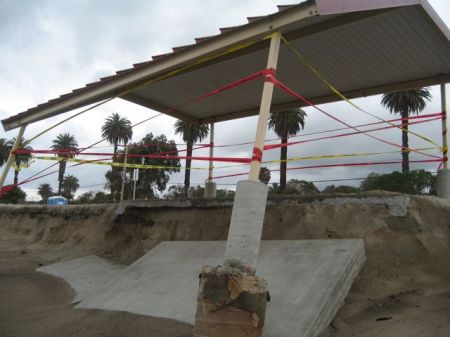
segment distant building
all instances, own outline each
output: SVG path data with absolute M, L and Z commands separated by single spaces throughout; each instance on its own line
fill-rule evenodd
M 57 206 L 62 205 L 66 205 L 68 204 L 68 200 L 64 197 L 62 196 L 55 196 L 48 198 L 47 204 L 49 205 L 53 205 Z

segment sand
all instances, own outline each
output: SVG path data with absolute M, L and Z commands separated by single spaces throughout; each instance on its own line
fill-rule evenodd
M 160 337 L 184 337 L 191 336 L 192 329 L 190 325 L 174 321 L 120 312 L 97 310 L 74 309 L 71 301 L 75 294 L 68 284 L 59 278 L 35 271 L 35 268 L 43 264 L 47 264 L 62 258 L 70 258 L 81 254 L 75 250 L 71 252 L 54 249 L 24 248 L 21 239 L 11 237 L 7 238 L 3 235 L 0 241 L 0 337 L 103 337 L 147 337 L 151 336 Z
M 0 337 L 21 336 L 142 336 L 167 337 L 190 336 L 193 328 L 188 324 L 125 313 L 96 310 L 73 309 L 72 301 L 74 292 L 63 280 L 34 271 L 38 266 L 85 255 L 95 254 L 120 262 L 129 263 L 153 247 L 156 242 L 163 240 L 211 240 L 224 239 L 229 213 L 228 209 L 164 209 L 136 210 L 115 219 L 104 209 L 77 209 L 78 217 L 74 220 L 66 215 L 53 213 L 40 209 L 32 212 L 15 209 L 12 213 L 0 212 Z M 450 203 L 444 203 L 436 199 L 413 197 L 410 202 L 407 215 L 403 217 L 391 216 L 384 206 L 354 204 L 332 205 L 319 202 L 306 203 L 289 200 L 268 207 L 263 238 L 268 239 L 348 238 L 360 237 L 365 239 L 367 262 L 353 286 L 345 303 L 330 326 L 320 337 L 450 337 Z

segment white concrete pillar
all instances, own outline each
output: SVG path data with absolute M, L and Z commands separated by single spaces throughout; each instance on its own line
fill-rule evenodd
M 450 169 L 442 169 L 438 171 L 437 180 L 437 191 L 438 197 L 446 199 L 450 199 Z
M 232 261 L 236 260 L 245 265 L 251 266 L 255 266 L 258 258 L 264 218 L 268 192 L 268 187 L 264 183 L 249 181 L 240 181 L 237 185 L 227 242 L 225 256 L 225 261 L 227 265 Z
M 204 195 L 205 199 L 212 199 L 216 198 L 216 183 L 215 183 L 211 181 L 206 181 L 205 184 L 205 190 Z

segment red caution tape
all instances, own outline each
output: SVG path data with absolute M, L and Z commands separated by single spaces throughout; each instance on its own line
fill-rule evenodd
M 12 190 L 18 186 L 14 184 L 10 184 L 12 185 L 7 185 L 2 187 L 0 190 L 0 197 L 4 196 L 5 195 Z
M 256 147 L 254 147 L 253 150 L 252 161 L 256 161 L 261 162 L 262 160 L 263 155 L 263 151 L 260 149 Z
M 403 146 L 397 144 L 380 138 L 369 134 L 365 131 L 362 131 L 356 128 L 334 116 L 326 112 L 304 97 L 288 87 L 284 84 L 277 80 L 273 83 L 282 90 L 294 97 L 302 101 L 318 110 L 327 116 L 340 123 L 346 126 L 364 134 L 371 138 L 396 147 L 406 150 Z M 429 157 L 442 159 L 440 157 L 432 155 L 415 150 L 412 151 Z
M 284 143 L 264 145 L 264 150 L 270 150 L 283 147 L 291 146 L 293 145 L 306 143 L 319 140 L 329 139 L 355 135 L 371 132 L 384 130 L 397 127 L 400 125 L 391 125 L 378 128 L 370 129 L 364 131 L 358 131 L 345 133 L 334 135 L 315 138 L 298 141 Z M 426 123 L 432 121 L 439 120 L 442 118 L 438 117 L 437 118 L 433 118 L 425 120 L 410 122 L 409 125 L 412 125 Z M 376 124 L 383 123 L 384 122 L 379 122 Z

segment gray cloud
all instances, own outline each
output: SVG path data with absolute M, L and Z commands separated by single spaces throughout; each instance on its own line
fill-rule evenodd
M 190 1 L 136 0 L 131 2 L 115 0 L 108 1 L 70 0 L 65 1 L 47 0 L 28 0 L 14 1 L 0 0 L 0 119 L 10 116 L 118 70 L 148 59 L 153 55 L 168 52 L 174 46 L 193 43 L 195 37 L 218 34 L 220 27 L 246 23 L 245 17 L 268 14 L 276 11 L 277 0 Z M 100 128 L 105 118 L 114 111 L 127 116 L 134 123 L 156 113 L 149 110 L 121 100 L 114 100 L 106 105 L 56 128 L 34 142 L 34 148 L 49 148 L 51 141 L 59 132 L 73 132 L 81 145 L 88 145 L 100 139 Z M 380 151 L 391 151 L 396 149 L 362 135 L 331 141 L 319 141 L 289 147 L 289 156 L 301 156 Z M 289 171 L 288 178 L 318 180 L 365 176 L 369 171 L 386 172 L 401 168 L 393 166 L 317 169 Z M 253 140 L 256 124 L 256 117 L 221 123 L 216 126 L 217 144 L 239 143 Z M 180 143 L 181 139 L 173 133 L 174 118 L 163 116 L 135 129 L 133 139 L 138 140 L 147 133 L 164 134 Z M 102 189 L 106 167 L 86 165 L 67 171 L 79 177 L 82 186 L 101 185 L 87 189 Z M 324 109 L 353 124 L 371 122 L 372 118 L 362 115 L 346 103 L 323 105 Z M 336 123 L 310 107 L 304 133 L 339 127 Z M 388 160 L 401 158 L 399 154 L 337 160 L 307 161 L 289 163 L 289 167 L 327 163 Z M 380 97 L 355 100 L 360 105 L 383 118 L 390 118 L 389 114 L 379 106 Z M 412 127 L 440 143 L 440 122 Z M 251 145 L 241 147 L 216 149 L 217 156 L 250 156 Z M 68 114 L 31 125 L 27 130 L 28 137 L 66 117 Z M 433 0 L 432 5 L 449 25 L 450 4 L 443 0 Z M 37 161 L 28 169 L 19 173 L 22 179 L 48 166 L 49 162 Z M 56 175 L 23 186 L 32 195 L 40 182 L 49 182 L 56 186 Z M 424 113 L 439 112 L 439 91 L 433 88 L 434 99 Z M 400 133 L 397 129 L 379 133 L 390 140 L 400 144 Z M 217 170 L 216 175 L 246 172 L 245 165 L 233 168 Z M 206 171 L 192 171 L 192 182 L 203 182 L 206 177 Z M 278 159 L 279 150 L 265 152 L 265 160 Z M 216 182 L 227 184 L 245 178 L 241 177 L 225 178 Z M 411 136 L 411 147 L 427 146 L 421 141 Z M 183 181 L 183 171 L 172 176 L 171 183 Z M 8 132 L 0 131 L 0 137 L 12 138 L 16 131 Z M 438 168 L 436 164 L 412 166 L 434 170 Z M 205 162 L 194 162 L 195 166 L 207 167 Z M 272 182 L 277 182 L 278 173 L 273 171 Z M 207 155 L 207 150 L 199 150 L 196 154 Z M 276 137 L 270 130 L 268 138 Z M 271 168 L 276 168 L 278 164 L 271 164 Z M 332 183 L 322 183 L 321 187 Z M 110 147 L 101 150 L 111 151 Z M 218 162 L 216 166 L 226 165 Z

